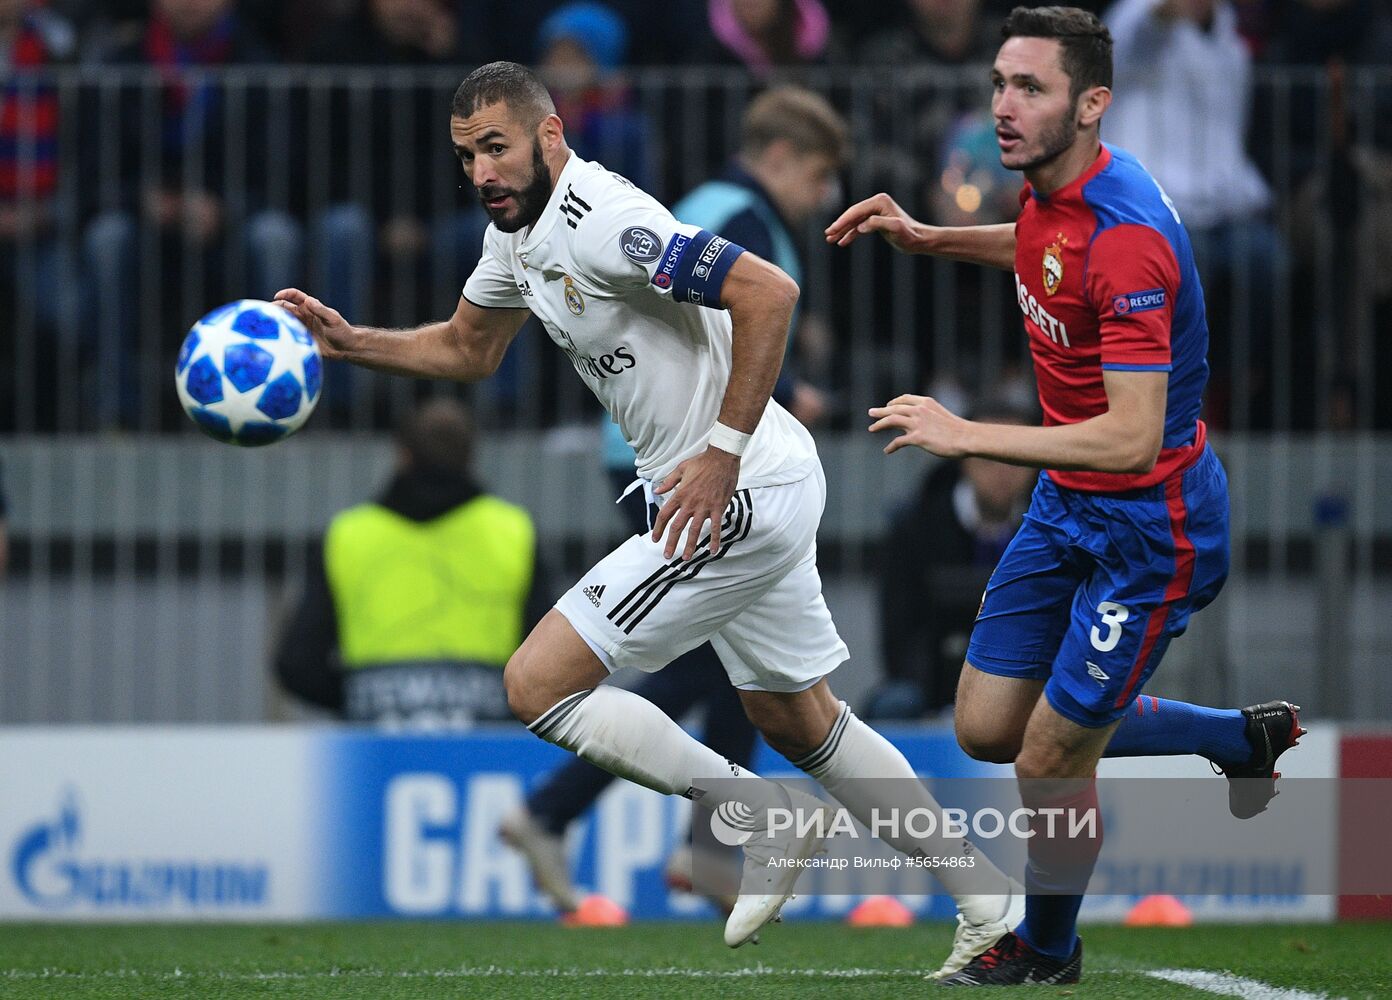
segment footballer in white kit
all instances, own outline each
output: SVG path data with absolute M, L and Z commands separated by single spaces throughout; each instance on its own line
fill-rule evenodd
M 498 62 L 475 69 L 455 94 L 449 131 L 462 166 L 491 218 L 480 261 L 449 320 L 402 331 L 358 326 L 299 289 L 284 289 L 275 297 L 305 323 L 328 358 L 402 374 L 473 382 L 492 375 L 529 313 L 536 315 L 610 413 L 636 451 L 639 482 L 659 509 L 651 533 L 631 537 L 585 575 L 532 630 L 503 671 L 510 710 L 535 734 L 644 787 L 751 818 L 740 896 L 725 925 L 724 941 L 734 948 L 752 940 L 790 897 L 804 860 L 822 848 L 832 809 L 820 799 L 759 777 L 698 742 L 652 702 L 604 680 L 607 671 L 630 666 L 652 672 L 707 639 L 715 646 L 750 718 L 773 747 L 816 780 L 865 825 L 882 809 L 942 811 L 899 751 L 834 697 L 824 677 L 848 656 L 822 599 L 815 542 L 826 484 L 810 435 L 771 397 L 798 291 L 788 275 L 719 236 L 684 224 L 629 182 L 571 153 L 552 99 L 535 75 L 519 64 Z M 934 870 L 961 910 L 952 953 L 937 974 L 951 973 L 1007 935 L 1023 909 L 1022 889 L 965 840 L 944 835 L 887 832 L 882 838 L 907 855 L 950 858 Z M 760 824 L 770 809 L 791 807 L 803 814 L 796 832 Z
M 719 305 L 723 279 L 743 249 L 714 234 L 678 222 L 663 206 L 622 177 L 572 154 L 540 218 L 529 230 L 506 234 L 489 225 L 480 262 L 464 289 L 466 299 L 485 308 L 529 308 L 612 416 L 637 454 L 637 474 L 649 493 L 683 461 L 705 452 L 731 372 L 731 319 Z M 737 491 L 725 513 L 719 551 L 702 550 L 692 559 L 664 558 L 662 542 L 635 534 L 585 575 L 556 605 L 610 670 L 629 666 L 652 672 L 710 638 L 734 684 L 750 690 L 791 691 L 807 687 L 848 657 L 823 600 L 815 560 L 815 535 L 825 499 L 825 485 L 811 435 L 782 406 L 770 399 L 741 460 Z

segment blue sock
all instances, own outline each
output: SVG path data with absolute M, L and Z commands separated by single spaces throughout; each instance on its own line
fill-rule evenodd
M 1034 894 L 1027 895 L 1025 920 L 1015 929 L 1016 935 L 1037 952 L 1060 959 L 1068 959 L 1072 954 L 1077 942 L 1076 926 L 1077 916 L 1083 899 L 1083 895 Z M 1028 892 L 1032 867 L 1027 873 L 1026 883 Z
M 1102 836 L 1095 779 L 1080 781 L 1021 781 L 1022 803 L 1036 811 L 1029 824 L 1034 835 L 1029 842 L 1025 881 L 1027 895 L 1025 919 L 1014 931 L 1026 944 L 1037 952 L 1062 960 L 1070 958 L 1077 943 L 1076 923 L 1085 890 L 1101 848 Z M 1066 836 L 1063 824 L 1048 822 L 1041 818 L 1045 807 L 1063 810 L 1059 815 L 1081 816 L 1092 810 L 1096 822 L 1091 835 Z
M 1220 764 L 1245 764 L 1251 758 L 1252 748 L 1246 737 L 1246 720 L 1240 710 L 1209 708 L 1182 702 L 1141 695 L 1127 712 L 1104 752 L 1104 757 L 1118 757 L 1198 754 Z

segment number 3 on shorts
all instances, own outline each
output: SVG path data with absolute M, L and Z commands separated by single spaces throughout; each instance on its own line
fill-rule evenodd
M 1092 646 L 1100 652 L 1109 652 L 1117 646 L 1121 637 L 1121 625 L 1129 619 L 1130 613 L 1126 606 L 1110 601 L 1103 601 L 1096 607 L 1103 625 L 1107 626 L 1107 633 L 1103 637 L 1097 625 L 1092 626 L 1090 636 Z

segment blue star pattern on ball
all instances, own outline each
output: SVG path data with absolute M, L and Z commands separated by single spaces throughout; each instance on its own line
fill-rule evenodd
M 216 440 L 243 446 L 259 446 L 283 439 L 302 427 L 317 403 L 323 383 L 322 358 L 309 332 L 296 318 L 277 305 L 257 300 L 242 300 L 216 308 L 194 324 L 182 345 L 176 362 L 175 381 L 181 404 L 199 429 Z
M 222 375 L 212 358 L 204 356 L 191 366 L 186 377 L 187 392 L 197 403 L 207 405 L 221 401 L 224 397 Z
M 284 419 L 292 417 L 300 408 L 303 395 L 301 384 L 291 373 L 286 372 L 267 385 L 257 404 L 257 409 L 272 419 Z
M 223 373 L 239 391 L 247 392 L 264 383 L 276 359 L 271 353 L 254 344 L 245 343 L 232 345 L 226 348 L 224 355 Z

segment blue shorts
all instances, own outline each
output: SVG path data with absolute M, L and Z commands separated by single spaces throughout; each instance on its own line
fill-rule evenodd
M 995 675 L 1046 680 L 1045 694 L 1055 711 L 1084 727 L 1102 727 L 1120 718 L 1138 695 L 1172 639 L 1185 631 L 1190 614 L 1210 603 L 1224 584 L 1229 568 L 1229 506 L 1226 474 L 1216 455 L 1207 446 L 1198 460 L 1180 475 L 1155 486 L 1121 494 L 1095 494 L 1061 488 L 1042 472 L 1024 522 L 990 577 L 966 656 L 975 668 Z

